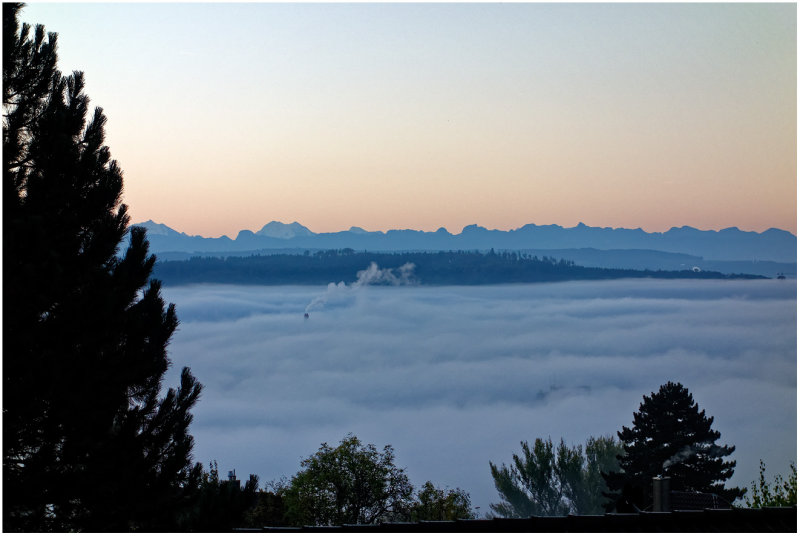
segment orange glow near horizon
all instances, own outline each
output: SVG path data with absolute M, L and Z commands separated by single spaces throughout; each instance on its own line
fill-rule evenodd
M 301 223 L 315 232 L 334 232 L 357 226 L 370 230 L 446 228 L 454 234 L 470 223 L 506 231 L 529 223 L 637 228 L 652 232 L 687 225 L 701 229 L 737 228 L 759 232 L 774 226 L 797 234 L 796 4 L 68 4 L 30 4 L 23 9 L 22 21 L 39 22 L 59 34 L 59 67 L 86 71 L 87 93 L 108 115 L 107 144 L 125 172 L 125 197 L 134 223 L 151 219 L 188 234 L 235 237 L 241 229 L 257 230 L 272 220 Z

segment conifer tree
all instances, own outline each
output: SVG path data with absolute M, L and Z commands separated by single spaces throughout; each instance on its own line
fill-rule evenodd
M 190 411 L 202 388 L 186 368 L 182 371 L 180 387 L 160 393 L 162 378 L 169 365 L 165 348 L 178 322 L 173 305 L 164 306 L 159 282 L 149 279 L 154 263 L 142 228 L 128 229 L 127 207 L 121 203 L 122 172 L 103 143 L 105 118 L 99 107 L 90 114 L 82 72 L 64 76 L 56 69 L 56 34 L 17 22 L 21 4 L 3 3 L 3 247 L 4 258 L 3 419 L 3 473 L 4 531 L 166 530 L 174 526 L 188 489 L 200 476 L 199 467 L 191 467 Z M 128 231 L 131 244 L 120 257 L 118 247 Z
M 721 433 L 712 429 L 713 417 L 706 417 L 705 410 L 700 410 L 687 389 L 679 383 L 668 382 L 660 387 L 659 391 L 643 398 L 643 402 L 635 413 L 632 428 L 624 427 L 618 434 L 625 451 L 619 458 L 621 471 L 604 474 L 610 491 L 607 495 L 611 500 L 609 508 L 618 507 L 622 504 L 633 504 L 642 510 L 652 503 L 652 478 L 658 476 L 670 477 L 670 490 L 714 493 L 730 502 L 742 496 L 746 490 L 738 488 L 725 488 L 723 483 L 733 475 L 736 462 L 722 460 L 734 452 L 735 446 L 716 445 Z

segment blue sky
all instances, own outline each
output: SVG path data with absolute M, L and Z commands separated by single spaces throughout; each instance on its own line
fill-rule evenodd
M 23 10 L 22 20 L 42 23 L 59 34 L 61 69 L 86 71 L 88 96 L 108 114 L 108 143 L 126 172 L 125 197 L 135 221 L 156 220 L 188 233 L 217 236 L 260 227 L 270 220 L 299 221 L 317 233 L 358 226 L 371 230 L 402 228 L 459 230 L 470 223 L 507 230 L 527 223 L 640 227 L 652 232 L 679 225 L 718 229 L 731 226 L 760 231 L 772 226 L 796 232 L 796 5 L 788 4 L 72 4 L 33 3 Z

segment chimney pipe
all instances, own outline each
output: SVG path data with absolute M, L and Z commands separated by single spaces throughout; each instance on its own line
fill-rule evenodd
M 670 497 L 670 477 L 653 477 L 653 512 L 671 512 Z

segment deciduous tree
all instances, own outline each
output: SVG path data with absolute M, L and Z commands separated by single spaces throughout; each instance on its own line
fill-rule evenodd
M 759 478 L 758 482 L 752 481 L 749 495 L 744 498 L 747 507 L 752 508 L 758 508 L 770 506 L 797 506 L 797 469 L 794 463 L 790 463 L 790 474 L 785 482 L 781 475 L 776 475 L 771 486 L 767 483 L 765 476 L 765 466 L 763 460 L 760 460 L 759 469 Z
M 297 525 L 320 525 L 371 524 L 381 521 L 408 519 L 413 489 L 403 469 L 395 467 L 393 449 L 388 444 L 380 453 L 373 444 L 363 445 L 357 437 L 349 435 L 335 448 L 323 443 L 317 453 L 301 462 L 303 469 L 293 477 L 284 497 L 290 522 Z
M 416 499 L 411 508 L 410 521 L 444 521 L 462 519 L 471 519 L 475 517 L 471 507 L 471 501 L 468 493 L 458 488 L 451 490 L 437 488 L 432 482 L 427 481 L 418 492 Z

